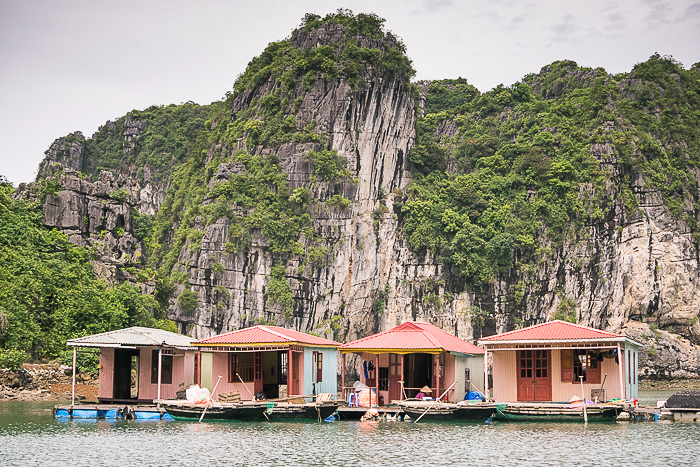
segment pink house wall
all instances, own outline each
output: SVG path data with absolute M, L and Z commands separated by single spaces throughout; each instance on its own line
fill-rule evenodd
M 552 397 L 554 401 L 567 402 L 575 395 L 581 397 L 581 382 L 561 382 L 561 350 L 552 350 Z M 604 388 L 606 391 L 606 397 L 608 400 L 620 397 L 620 389 L 619 382 L 618 367 L 613 358 L 605 358 L 602 363 L 600 377 L 602 378 L 600 383 L 583 383 L 586 398 L 590 399 L 592 389 L 600 388 L 604 378 L 605 380 Z M 604 377 L 607 373 L 607 378 Z
M 492 364 L 493 384 L 492 398 L 498 401 L 517 401 L 517 385 L 516 351 L 496 351 L 490 354 L 493 356 Z
M 440 386 L 440 394 L 438 394 L 434 397 L 438 397 L 448 388 L 455 382 L 455 356 L 446 353 L 445 358 L 443 371 L 444 377 L 444 387 Z M 455 402 L 455 388 L 451 389 L 442 400 L 448 401 Z
M 492 397 L 498 401 L 512 402 L 517 401 L 517 374 L 516 351 L 496 351 L 490 352 L 493 357 L 492 373 L 493 377 L 493 388 Z M 581 383 L 561 382 L 561 350 L 551 350 L 552 401 L 567 402 L 575 395 L 581 397 Z M 618 366 L 613 359 L 605 358 L 601 366 L 601 382 L 607 373 L 607 378 L 603 387 L 606 391 L 606 396 L 608 400 L 620 397 L 620 391 L 618 371 Z M 601 383 L 584 383 L 584 390 L 586 398 L 590 398 L 590 389 L 601 387 Z
M 176 350 L 173 356 L 173 372 L 171 384 L 161 384 L 161 399 L 175 399 L 181 383 L 186 387 L 193 383 L 194 355 L 194 351 L 186 351 Z M 139 393 L 138 397 L 141 399 L 157 399 L 158 387 L 157 383 L 151 383 L 151 372 L 152 354 L 153 348 L 142 348 L 139 352 Z
M 214 352 L 212 355 L 212 386 L 217 384 L 219 374 L 221 377 L 216 390 L 213 394 L 214 398 L 220 393 L 227 393 L 235 391 L 239 391 L 241 396 L 241 400 L 252 400 L 250 393 L 254 393 L 254 382 L 247 382 L 244 384 L 239 381 L 229 383 L 228 353 L 222 353 Z

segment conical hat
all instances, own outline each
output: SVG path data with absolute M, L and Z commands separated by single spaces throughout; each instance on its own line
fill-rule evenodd
M 432 392 L 430 388 L 427 385 L 422 388 L 421 389 L 420 391 L 424 393 L 430 393 Z

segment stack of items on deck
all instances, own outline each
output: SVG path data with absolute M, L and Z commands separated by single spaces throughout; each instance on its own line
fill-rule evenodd
M 226 393 L 219 393 L 218 396 L 218 400 L 221 402 L 233 402 L 235 403 L 240 402 L 241 399 L 239 391 L 232 391 L 234 392 Z

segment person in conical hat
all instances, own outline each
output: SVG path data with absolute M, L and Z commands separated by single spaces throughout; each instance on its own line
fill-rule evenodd
M 433 392 L 431 390 L 427 385 L 422 388 L 421 388 L 419 392 L 416 396 L 417 399 L 423 399 L 427 397 L 427 396 Z

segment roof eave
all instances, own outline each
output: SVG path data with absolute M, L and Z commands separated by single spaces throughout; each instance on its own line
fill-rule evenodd
M 343 354 L 352 353 L 377 353 L 375 354 L 384 353 L 408 354 L 415 353 L 423 353 L 438 354 L 446 352 L 446 350 L 441 348 L 419 349 L 395 348 L 338 348 Z
M 612 343 L 610 342 L 618 343 L 627 341 L 631 339 L 622 336 L 617 337 L 586 339 L 548 339 L 526 340 L 512 340 L 508 339 L 500 340 L 479 340 L 478 344 L 487 346 L 490 344 L 551 344 L 584 343 L 594 343 L 598 342 L 605 343 Z

